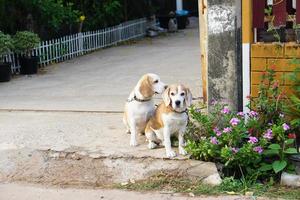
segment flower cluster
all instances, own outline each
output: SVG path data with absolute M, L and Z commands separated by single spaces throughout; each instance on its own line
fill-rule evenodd
M 192 107 L 190 111 L 192 122 L 195 120 L 194 127 L 200 127 L 192 131 L 194 135 L 200 134 L 198 137 L 188 138 L 188 143 L 186 148 L 193 158 L 202 160 L 219 162 L 233 171 L 244 171 L 245 177 L 257 174 L 266 180 L 266 178 L 271 178 L 275 179 L 274 174 L 278 175 L 283 171 L 288 171 L 293 169 L 293 165 L 288 159 L 290 154 L 298 153 L 294 147 L 296 135 L 293 123 L 285 121 L 288 114 L 285 110 L 284 94 L 280 91 L 279 82 L 276 80 L 274 68 L 268 68 L 267 71 L 262 73 L 262 80 L 259 89 L 259 96 L 256 98 L 247 97 L 250 101 L 248 112 L 235 112 L 225 103 L 212 102 L 208 113 L 199 113 Z
M 284 116 L 282 113 L 279 117 L 280 121 L 268 121 L 264 126 L 260 126 L 261 117 L 264 117 L 255 110 L 251 110 L 248 112 L 234 112 L 226 105 L 221 106 L 214 102 L 214 104 L 218 109 L 212 111 L 212 115 L 207 117 L 205 113 L 197 112 L 196 107 L 193 113 L 198 116 L 193 119 L 203 119 L 202 123 L 207 129 L 208 135 L 200 140 L 198 144 L 194 141 L 188 142 L 187 149 L 194 157 L 204 160 L 213 161 L 217 158 L 229 166 L 254 167 L 259 166 L 258 162 L 263 162 L 265 153 L 271 151 L 267 148 L 272 144 L 277 142 L 278 138 L 295 138 L 295 134 L 289 133 L 290 125 L 284 121 Z

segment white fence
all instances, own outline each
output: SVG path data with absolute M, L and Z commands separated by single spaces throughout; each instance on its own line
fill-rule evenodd
M 32 55 L 39 57 L 39 66 L 45 66 L 52 63 L 61 62 L 84 54 L 91 51 L 118 44 L 118 43 L 132 39 L 141 37 L 146 34 L 146 18 L 141 18 L 143 19 L 139 19 L 125 22 L 119 25 L 95 31 L 85 32 L 71 35 L 60 38 L 41 42 L 39 46 L 32 51 Z M 6 60 L 12 63 L 12 73 L 18 73 L 20 69 L 18 58 L 20 56 L 12 53 L 6 56 Z

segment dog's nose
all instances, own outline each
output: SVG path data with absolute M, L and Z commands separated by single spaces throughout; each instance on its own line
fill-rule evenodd
M 167 89 L 168 85 L 166 85 L 165 84 L 164 89 Z
M 180 105 L 180 101 L 176 100 L 178 101 L 175 101 L 175 103 L 178 107 Z

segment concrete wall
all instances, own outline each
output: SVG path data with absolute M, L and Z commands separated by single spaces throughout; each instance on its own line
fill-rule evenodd
M 207 11 L 208 41 L 207 51 L 208 57 L 208 66 L 207 64 L 208 72 L 208 103 L 215 99 L 216 100 L 225 100 L 229 102 L 230 105 L 233 109 L 242 110 L 242 83 L 241 60 L 241 7 L 240 0 L 208 0 Z

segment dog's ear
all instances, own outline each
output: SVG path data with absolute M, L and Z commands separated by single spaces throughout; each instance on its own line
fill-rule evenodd
M 186 88 L 186 94 L 185 99 L 187 107 L 191 106 L 192 100 L 192 95 L 189 88 Z
M 148 98 L 154 95 L 153 89 L 152 88 L 151 77 L 147 76 L 149 75 L 144 75 L 146 76 L 143 76 L 141 82 L 140 81 L 140 86 L 139 90 L 142 95 L 147 98 Z
M 163 92 L 162 97 L 164 102 L 166 106 L 169 106 L 171 102 L 170 95 L 169 97 L 170 87 L 166 87 L 168 88 Z

